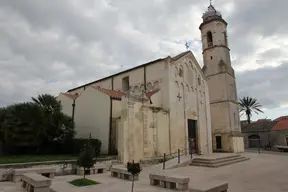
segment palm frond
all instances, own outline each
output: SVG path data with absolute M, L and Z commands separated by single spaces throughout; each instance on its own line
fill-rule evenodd
M 245 113 L 247 117 L 248 122 L 250 123 L 250 118 L 252 117 L 253 113 L 259 114 L 259 112 L 263 113 L 263 112 L 260 108 L 263 106 L 258 103 L 257 99 L 249 97 L 244 97 L 240 99 L 239 100 L 238 104 L 239 106 L 239 110 L 241 114 Z

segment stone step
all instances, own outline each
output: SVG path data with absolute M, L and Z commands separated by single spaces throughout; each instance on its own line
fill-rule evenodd
M 235 155 L 233 156 L 225 157 L 221 158 L 209 159 L 201 158 L 197 158 L 193 159 L 193 162 L 206 163 L 219 163 L 228 161 L 237 159 L 242 158 L 244 157 L 240 155 Z
M 243 156 L 239 154 L 236 154 L 227 156 L 222 157 L 212 158 L 198 157 L 192 159 L 195 160 L 203 160 L 208 162 L 218 160 L 222 160 L 231 159 L 239 157 L 241 157 Z
M 242 158 L 229 161 L 216 164 L 213 166 L 217 168 L 218 167 L 224 166 L 237 163 L 245 161 L 251 159 L 249 158 L 244 157 Z
M 242 156 L 240 157 L 236 157 L 238 158 L 231 159 L 224 161 L 214 163 L 213 161 L 209 162 L 198 162 L 196 161 L 197 162 L 192 161 L 191 166 L 196 166 L 211 167 L 215 168 L 223 166 L 232 164 L 248 160 L 250 159 Z

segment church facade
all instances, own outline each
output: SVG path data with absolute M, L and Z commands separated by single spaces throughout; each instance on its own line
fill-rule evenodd
M 102 140 L 102 153 L 117 153 L 120 159 L 124 162 L 131 160 L 139 160 L 177 152 L 177 150 L 186 151 L 193 144 L 193 152 L 200 154 L 207 154 L 215 151 L 244 152 L 243 139 L 240 129 L 240 123 L 237 102 L 237 93 L 234 72 L 230 60 L 226 29 L 227 24 L 222 18 L 221 14 L 210 5 L 207 12 L 203 14 L 203 22 L 200 26 L 202 37 L 204 65 L 202 69 L 190 50 L 173 57 L 168 56 L 93 82 L 71 89 L 66 93 L 61 95 L 61 103 L 68 103 L 63 96 L 73 97 L 73 111 L 72 115 L 76 125 L 77 137 L 88 137 L 91 132 L 92 137 Z M 63 104 L 63 109 L 72 108 Z

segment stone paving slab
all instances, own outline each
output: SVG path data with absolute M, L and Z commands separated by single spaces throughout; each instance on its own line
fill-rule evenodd
M 200 186 L 210 181 L 219 181 L 228 182 L 228 191 L 235 192 L 288 192 L 288 184 L 287 180 L 288 176 L 288 156 L 264 154 L 249 153 L 245 153 L 245 156 L 250 157 L 250 160 L 218 168 L 210 169 L 212 168 L 188 166 L 163 171 L 172 175 L 188 176 L 190 179 L 190 187 Z M 69 192 L 79 191 L 80 192 L 93 192 L 97 191 L 106 192 L 131 192 L 131 181 L 122 180 L 120 179 L 111 177 L 109 172 L 98 175 L 91 175 L 87 177 L 101 183 L 101 184 L 86 187 L 77 188 L 67 182 L 77 178 L 81 178 L 81 176 L 72 175 L 70 176 L 59 176 L 52 179 L 52 187 L 66 191 L 67 187 Z M 158 172 L 163 172 L 161 164 L 155 166 L 147 167 L 140 173 L 139 180 L 135 182 L 135 188 L 134 192 L 160 192 L 164 191 L 168 192 L 170 190 L 158 187 L 150 186 L 149 173 Z M 0 192 L 23 192 L 20 187 L 21 186 L 11 182 L 0 182 Z

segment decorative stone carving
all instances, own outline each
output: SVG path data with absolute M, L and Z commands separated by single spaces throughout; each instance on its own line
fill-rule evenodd
M 156 89 L 160 89 L 160 85 L 159 81 L 155 81 L 154 84 L 153 90 L 154 89 L 155 90 Z
M 152 90 L 153 88 L 153 86 L 151 82 L 147 83 L 147 88 L 148 90 Z
M 134 89 L 134 93 L 138 94 L 142 92 L 141 91 L 139 87 L 137 86 L 135 86 Z

